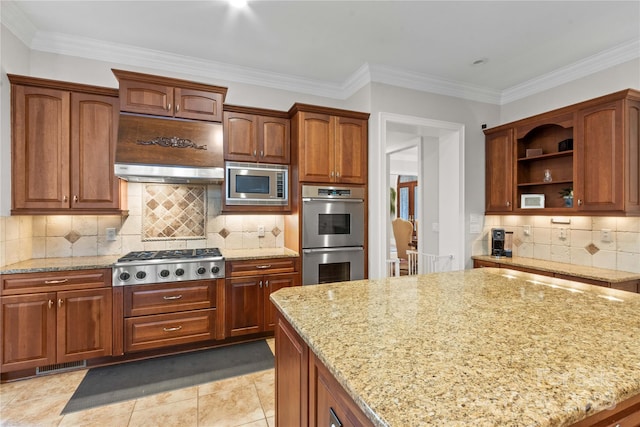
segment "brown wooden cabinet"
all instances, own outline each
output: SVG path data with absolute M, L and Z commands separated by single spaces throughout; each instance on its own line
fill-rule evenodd
M 13 75 L 8 75 L 12 85 L 12 214 L 120 214 L 126 205 L 126 186 L 114 175 L 115 146 L 117 137 L 118 109 L 117 90 Z
M 487 133 L 485 142 L 486 184 L 486 213 L 498 213 L 511 212 L 514 206 L 513 199 L 513 129 L 505 129 L 495 132 Z
M 6 372 L 71 362 L 112 355 L 113 342 L 112 325 L 112 293 L 110 283 L 110 270 L 89 270 L 85 272 L 75 273 L 67 272 L 2 275 L 2 297 L 0 297 L 2 326 L 0 339 L 3 345 L 1 369 Z M 32 293 L 37 288 L 40 292 Z
M 292 119 L 293 157 L 298 169 L 298 182 L 367 184 L 368 113 L 360 113 L 301 104 L 294 104 L 289 112 Z
M 640 92 L 629 89 L 500 126 L 486 131 L 487 187 L 486 197 L 487 213 L 548 214 L 573 215 L 577 213 L 593 215 L 640 215 L 640 124 Z M 545 199 L 544 209 L 532 209 L 521 205 L 521 196 L 530 194 L 543 194 Z M 499 203 L 509 192 L 508 184 L 512 182 L 513 209 L 509 210 Z M 511 166 L 503 154 L 508 153 L 509 147 L 517 154 Z M 565 201 L 562 194 L 571 190 L 573 194 L 572 201 Z M 509 132 L 515 133 L 514 140 L 510 145 L 508 136 Z M 507 183 L 501 187 L 500 180 Z M 510 172 L 515 164 L 515 173 Z
M 278 258 L 276 259 L 265 259 L 227 262 L 226 271 L 227 276 L 225 290 L 225 336 L 230 337 L 265 332 L 274 330 L 275 324 L 275 309 L 269 298 L 271 293 L 285 287 L 300 286 L 299 258 Z
M 286 112 L 275 111 L 224 105 L 224 156 L 225 160 L 245 162 L 254 162 L 280 164 L 290 164 L 290 121 Z
M 160 284 L 124 286 L 124 349 L 125 353 L 160 348 L 183 344 L 216 339 L 217 335 L 217 280 L 200 280 Z
M 161 116 L 197 120 L 222 122 L 222 107 L 227 88 L 182 80 L 120 70 L 111 69 L 119 81 L 120 97 L 120 111 Z
M 276 348 L 276 426 L 329 426 L 333 425 L 354 426 L 373 426 L 371 422 L 325 366 L 315 355 L 290 324 L 278 312 L 275 336 Z

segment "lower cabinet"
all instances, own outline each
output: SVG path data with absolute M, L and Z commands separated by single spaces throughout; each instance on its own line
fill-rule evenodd
M 149 350 L 183 344 L 216 339 L 217 301 L 216 280 L 203 280 L 150 285 L 143 285 L 125 286 L 124 293 L 124 353 L 138 351 Z
M 281 259 L 265 259 L 228 262 L 226 268 L 227 276 L 225 288 L 225 337 L 231 337 L 251 334 L 275 330 L 275 309 L 269 298 L 271 293 L 285 287 L 300 286 L 299 258 L 283 258 Z
M 303 427 L 328 426 L 369 426 L 373 425 L 329 371 L 313 353 L 302 339 L 285 319 L 278 315 L 275 335 L 276 347 L 276 426 L 299 426 Z
M 19 274 L 2 276 L 2 293 L 0 310 L 2 323 L 1 332 L 2 350 L 1 371 L 6 372 L 72 362 L 111 355 L 113 342 L 112 323 L 112 293 L 110 279 L 110 270 L 97 270 L 95 274 L 87 273 L 87 282 L 81 281 L 82 273 L 66 277 L 64 273 L 34 274 Z M 102 277 L 103 281 L 91 282 L 97 277 Z M 88 289 L 71 289 L 76 286 Z M 39 292 L 33 292 L 36 288 Z

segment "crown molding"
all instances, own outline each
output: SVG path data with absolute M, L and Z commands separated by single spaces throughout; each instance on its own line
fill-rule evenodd
M 633 40 L 631 41 L 598 53 L 589 57 L 535 78 L 518 85 L 503 90 L 500 104 L 503 105 L 541 92 L 578 79 L 640 57 L 640 40 Z
M 28 18 L 16 4 L 14 1 L 8 1 L 2 0 L 0 3 L 0 23 L 8 29 L 23 43 L 28 47 L 30 47 L 37 32 L 36 28 Z

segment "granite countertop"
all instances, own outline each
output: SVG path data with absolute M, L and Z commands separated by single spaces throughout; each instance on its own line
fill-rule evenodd
M 497 258 L 487 255 L 480 256 L 472 256 L 472 259 L 480 260 L 498 263 L 504 265 L 511 265 L 529 268 L 534 268 L 543 271 L 574 276 L 589 279 L 604 281 L 613 283 L 617 283 L 636 280 L 640 280 L 640 273 L 627 272 L 619 270 L 614 270 L 549 261 L 538 259 L 519 257 L 508 258 L 506 257 Z
M 32 259 L 0 267 L 0 274 L 28 273 L 61 271 L 91 269 L 109 268 L 122 256 L 118 255 L 116 256 L 99 256 L 77 257 L 49 258 L 40 258 Z M 285 248 L 265 248 L 261 249 L 220 249 L 226 260 L 240 260 L 283 257 L 298 257 L 299 253 Z
M 640 393 L 640 294 L 546 277 L 545 282 L 527 281 L 534 275 L 491 268 L 455 272 L 286 288 L 273 293 L 270 299 L 376 426 L 481 425 L 561 426 L 573 423 Z

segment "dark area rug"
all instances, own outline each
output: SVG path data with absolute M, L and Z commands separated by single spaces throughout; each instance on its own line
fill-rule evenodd
M 90 369 L 70 400 L 62 411 L 61 415 L 94 407 L 143 397 L 159 393 L 250 373 L 274 368 L 274 356 L 265 340 L 258 341 L 187 353 Z

